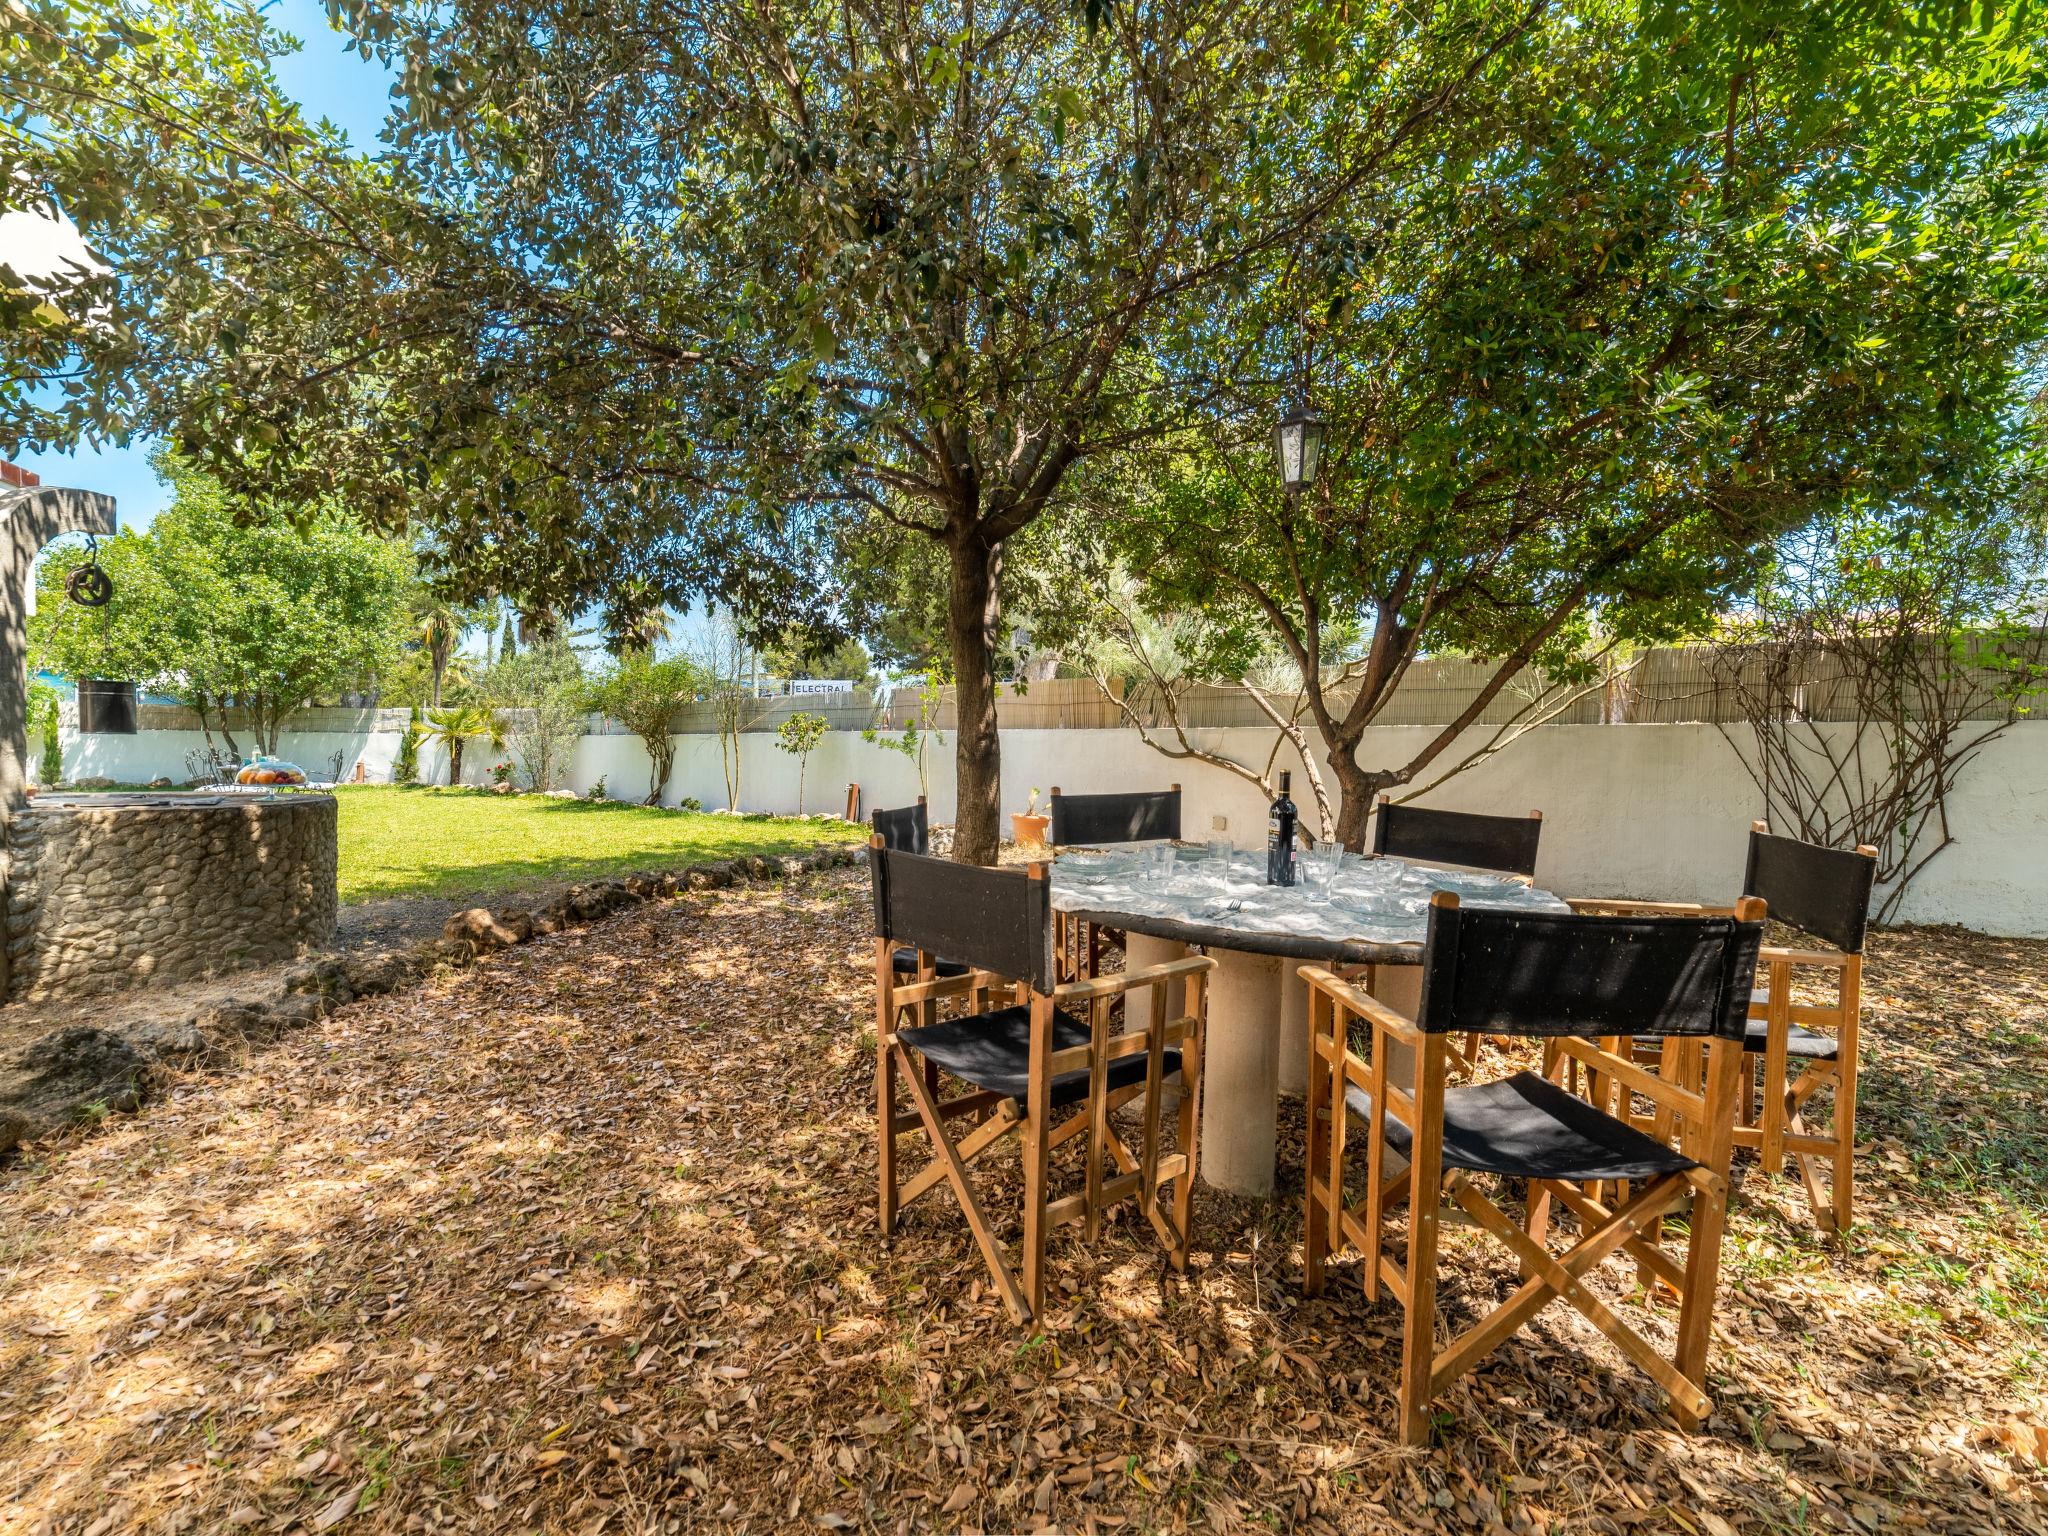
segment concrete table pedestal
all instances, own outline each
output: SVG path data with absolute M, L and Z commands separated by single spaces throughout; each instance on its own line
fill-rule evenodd
M 1281 965 L 1276 1003 L 1278 1027 L 1278 1085 L 1280 1093 L 1293 1099 L 1305 1099 L 1307 1091 L 1308 1057 L 1308 986 L 1298 973 L 1302 967 L 1313 962 L 1286 960 Z
M 1203 1066 L 1200 1177 L 1211 1186 L 1236 1194 L 1265 1198 L 1273 1193 L 1279 1082 L 1279 979 L 1284 962 L 1276 956 L 1213 948 L 1208 951 L 1218 966 L 1211 975 L 1206 1050 Z

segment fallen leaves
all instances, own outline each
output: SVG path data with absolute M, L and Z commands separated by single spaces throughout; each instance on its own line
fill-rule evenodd
M 1288 1126 L 1281 1199 L 1264 1205 L 1200 1192 L 1191 1275 L 1166 1274 L 1144 1222 L 1126 1207 L 1092 1248 L 1064 1233 L 1053 1249 L 1054 1315 L 1020 1334 L 995 1302 L 970 1235 L 944 1190 L 911 1207 L 893 1246 L 876 1240 L 865 885 L 843 875 L 654 905 L 507 953 L 415 992 L 355 1004 L 222 1076 L 189 1080 L 142 1114 L 7 1174 L 0 1215 L 0 1536 L 59 1530 L 510 1531 L 917 1529 L 1690 1532 L 2046 1529 L 2039 1350 L 2048 1286 L 2041 1059 L 2019 1037 L 2048 1030 L 2048 947 L 1946 934 L 1881 934 L 1871 957 L 1858 1229 L 1839 1250 L 1814 1235 L 1795 1183 L 1745 1175 L 1730 1234 L 1708 1431 L 1678 1434 L 1653 1388 L 1562 1308 L 1552 1308 L 1443 1399 L 1444 1445 L 1424 1454 L 1391 1446 L 1398 1314 L 1364 1304 L 1350 1263 L 1316 1302 L 1299 1294 L 1299 1126 Z M 1458 1328 L 1513 1286 L 1512 1269 L 1456 1231 L 1445 1236 L 1444 1326 Z M 1014 1229 L 1015 1164 L 986 1163 L 989 1210 Z M 1615 1266 L 1597 1281 L 1610 1302 L 1667 1329 Z

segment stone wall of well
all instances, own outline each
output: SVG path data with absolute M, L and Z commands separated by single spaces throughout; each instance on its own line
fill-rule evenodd
M 189 804 L 34 805 L 23 811 L 13 827 L 6 918 L 10 998 L 27 1000 L 108 993 L 155 982 L 193 979 L 292 957 L 322 943 L 332 933 L 337 915 L 337 805 L 331 796 L 296 795 L 236 799 L 193 796 Z

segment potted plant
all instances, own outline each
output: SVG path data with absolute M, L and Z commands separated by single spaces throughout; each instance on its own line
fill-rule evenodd
M 1048 815 L 1038 813 L 1037 808 L 1041 790 L 1033 787 L 1024 812 L 1012 814 L 1013 836 L 1019 847 L 1043 850 L 1050 819 Z

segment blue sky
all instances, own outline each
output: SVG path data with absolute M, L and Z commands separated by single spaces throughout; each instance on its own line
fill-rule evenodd
M 361 149 L 374 149 L 388 104 L 391 75 L 377 63 L 363 61 L 328 24 L 322 0 L 275 0 L 269 8 L 274 24 L 301 40 L 302 49 L 276 63 L 280 83 L 312 117 L 326 117 L 346 132 L 351 143 Z M 18 461 L 51 484 L 73 485 L 115 496 L 122 526 L 146 526 L 168 497 L 147 463 L 149 444 L 137 441 L 126 447 L 69 454 L 23 454 Z

